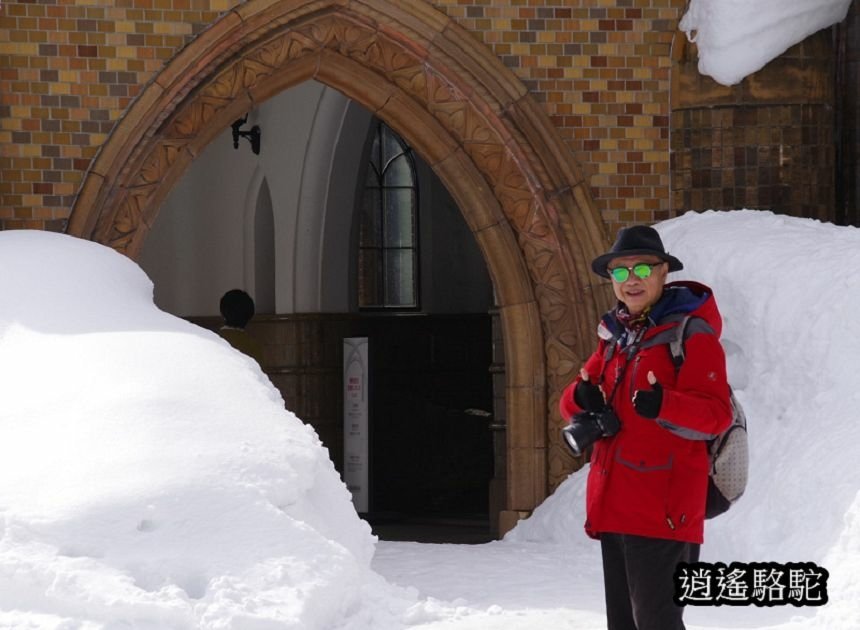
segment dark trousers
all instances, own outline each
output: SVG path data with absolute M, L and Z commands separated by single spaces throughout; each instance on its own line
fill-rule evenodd
M 686 630 L 682 620 L 683 608 L 676 605 L 673 600 L 674 590 L 673 576 L 678 562 L 694 562 L 698 560 L 699 545 L 690 543 L 629 535 L 603 533 L 600 537 L 602 551 L 608 630 Z

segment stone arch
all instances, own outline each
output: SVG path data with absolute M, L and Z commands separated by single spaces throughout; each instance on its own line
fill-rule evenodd
M 508 485 L 507 510 L 531 511 L 572 467 L 559 440 L 558 392 L 572 378 L 592 345 L 594 323 L 607 302 L 605 285 L 593 286 L 587 262 L 606 248 L 605 232 L 580 168 L 547 116 L 521 83 L 483 44 L 445 15 L 419 0 L 251 0 L 228 12 L 181 51 L 143 90 L 108 139 L 88 172 L 74 205 L 67 232 L 106 244 L 135 259 L 166 195 L 201 150 L 229 124 L 269 97 L 310 78 L 337 89 L 389 123 L 432 166 L 459 205 L 483 253 L 494 284 L 502 322 L 507 368 L 506 374 Z

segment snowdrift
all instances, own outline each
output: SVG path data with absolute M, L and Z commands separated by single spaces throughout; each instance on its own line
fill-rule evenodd
M 285 409 L 282 399 L 254 361 L 238 353 L 215 335 L 158 310 L 152 303 L 152 283 L 133 262 L 103 246 L 66 236 L 42 232 L 0 232 L 0 381 L 3 393 L 0 405 L 0 627 L 149 628 L 324 628 L 385 626 L 367 606 L 369 588 L 385 588 L 383 580 L 368 570 L 376 539 L 353 509 L 349 494 L 314 431 Z

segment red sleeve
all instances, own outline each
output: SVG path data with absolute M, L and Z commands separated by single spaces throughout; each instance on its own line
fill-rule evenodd
M 718 339 L 714 334 L 694 334 L 685 341 L 685 359 L 678 373 L 678 377 L 675 387 L 671 389 L 665 388 L 659 417 L 673 426 L 703 436 L 715 436 L 727 428 L 731 422 L 731 409 L 724 351 Z
M 574 415 L 583 409 L 576 404 L 573 394 L 576 386 L 582 379 L 578 373 L 576 379 L 563 390 L 559 404 L 561 415 L 563 419 L 568 420 Z M 603 366 L 603 350 L 605 342 L 601 341 L 598 348 L 583 365 L 593 382 L 595 382 L 601 373 Z

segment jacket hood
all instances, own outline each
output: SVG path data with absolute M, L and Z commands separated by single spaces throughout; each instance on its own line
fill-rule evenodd
M 678 281 L 665 284 L 663 296 L 652 311 L 655 318 L 655 323 L 659 325 L 661 319 L 673 314 L 680 313 L 690 314 L 703 319 L 709 324 L 719 339 L 722 331 L 722 318 L 711 289 L 705 285 L 694 281 Z M 665 302 L 666 310 L 661 312 L 656 308 Z

